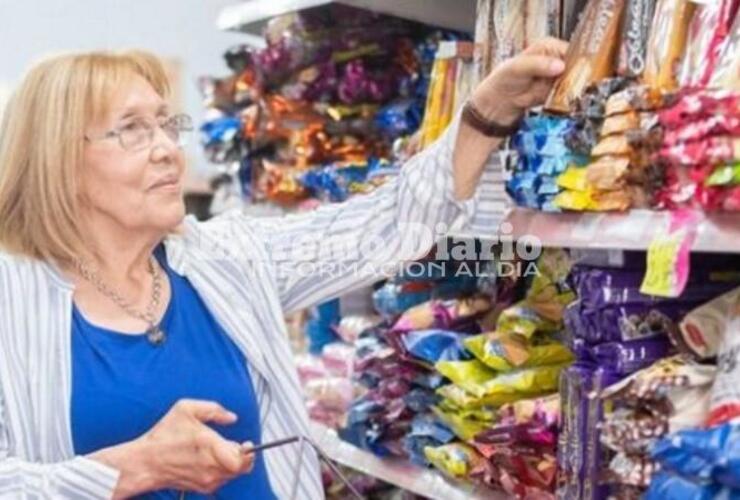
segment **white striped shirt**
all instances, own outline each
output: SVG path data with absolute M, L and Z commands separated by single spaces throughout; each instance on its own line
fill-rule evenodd
M 357 273 L 357 267 L 382 263 L 396 264 L 422 256 L 434 241 L 409 227 L 433 228 L 440 222 L 450 223 L 461 214 L 472 215 L 491 232 L 498 220 L 494 210 L 475 210 L 477 205 L 496 208 L 495 203 L 486 203 L 485 179 L 476 197 L 460 205 L 454 201 L 452 186 L 452 152 L 458 119 L 439 141 L 410 160 L 396 179 L 370 194 L 304 214 L 276 219 L 251 219 L 239 213 L 225 214 L 203 224 L 187 217 L 183 231 L 164 240 L 169 264 L 175 272 L 187 277 L 221 325 L 246 356 L 260 407 L 263 441 L 269 441 L 297 434 L 308 435 L 308 421 L 283 319 L 284 313 L 312 305 L 372 283 L 393 271 L 393 266 Z M 63 498 L 86 499 L 110 498 L 118 480 L 118 470 L 74 453 L 70 422 L 71 386 L 71 321 L 73 288 L 54 266 L 36 260 L 0 253 L 0 468 L 0 498 Z M 311 499 L 323 498 L 317 458 L 311 449 L 286 446 L 264 452 L 270 482 L 279 498 L 292 498 Z M 356 248 L 371 236 L 379 247 L 365 254 Z M 328 269 L 339 262 L 345 267 Z

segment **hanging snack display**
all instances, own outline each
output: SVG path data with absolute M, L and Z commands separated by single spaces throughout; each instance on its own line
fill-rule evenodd
M 240 177 L 247 179 L 245 192 L 255 201 L 266 199 L 284 205 L 292 205 L 309 197 L 325 201 L 342 201 L 352 194 L 369 191 L 397 171 L 394 150 L 395 140 L 413 135 L 423 123 L 421 145 L 429 144 L 439 136 L 467 95 L 472 75 L 472 43 L 459 41 L 459 35 L 337 4 L 325 8 L 311 9 L 271 19 L 265 30 L 266 48 L 259 50 L 240 45 L 232 48 L 223 56 L 234 75 L 222 79 L 204 78 L 200 85 L 206 104 L 212 111 L 201 129 L 207 155 L 215 163 L 241 162 Z

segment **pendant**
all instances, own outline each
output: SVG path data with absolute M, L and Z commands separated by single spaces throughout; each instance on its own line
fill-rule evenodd
M 147 338 L 150 343 L 155 346 L 160 346 L 165 342 L 166 338 L 165 332 L 158 325 L 154 325 L 147 330 Z

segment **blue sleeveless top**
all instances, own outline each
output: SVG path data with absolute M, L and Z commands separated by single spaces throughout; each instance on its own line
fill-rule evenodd
M 88 322 L 75 305 L 72 320 L 72 380 L 71 423 L 74 448 L 77 455 L 83 455 L 137 438 L 154 426 L 178 400 L 185 398 L 214 401 L 238 415 L 237 423 L 226 426 L 208 424 L 225 438 L 240 443 L 248 440 L 259 445 L 261 437 L 259 410 L 245 357 L 212 315 L 188 280 L 172 271 L 167 264 L 164 249 L 161 245 L 154 254 L 165 270 L 171 286 L 171 299 L 161 324 L 168 338 L 161 346 L 153 346 L 144 335 L 130 335 L 99 327 Z M 217 499 L 240 499 L 249 498 L 270 500 L 276 498 L 270 485 L 262 453 L 258 453 L 251 473 L 232 480 L 214 493 Z M 137 497 L 148 499 L 178 499 L 180 493 L 174 490 L 162 490 Z M 195 493 L 187 493 L 186 499 L 207 498 Z

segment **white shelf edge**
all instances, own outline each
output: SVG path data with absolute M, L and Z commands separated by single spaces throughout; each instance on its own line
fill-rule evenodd
M 512 208 L 503 216 L 502 221 L 511 224 L 513 232 L 509 233 L 515 240 L 527 235 L 537 236 L 544 246 L 607 250 L 608 249 L 637 250 L 646 250 L 653 238 L 661 228 L 666 227 L 670 212 L 643 210 L 634 210 L 623 213 L 604 212 L 560 213 L 548 213 L 519 208 Z M 740 253 L 740 213 L 708 213 L 699 224 L 692 251 L 697 252 L 722 253 Z M 486 240 L 496 239 L 498 235 L 498 228 L 492 228 L 490 233 L 454 231 L 448 235 L 455 238 L 480 238 Z
M 316 422 L 310 422 L 310 429 L 312 438 L 318 447 L 333 461 L 414 493 L 435 500 L 500 500 L 508 498 L 505 494 L 468 484 L 457 483 L 444 477 L 438 472 L 432 469 L 423 469 L 404 460 L 396 459 L 385 459 L 377 457 L 371 453 L 360 449 L 340 439 L 336 431 Z
M 276 16 L 332 3 L 339 3 L 399 17 L 426 24 L 462 31 L 472 32 L 475 24 L 476 0 L 426 0 L 245 0 L 240 3 L 224 7 L 219 14 L 216 24 L 219 30 L 230 31 L 255 32 L 257 24 Z

